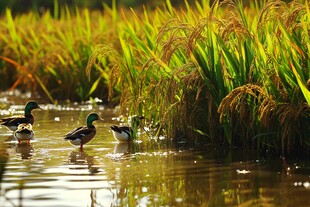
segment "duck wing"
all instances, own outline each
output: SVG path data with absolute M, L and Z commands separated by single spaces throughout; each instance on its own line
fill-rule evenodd
M 65 137 L 69 137 L 81 129 L 85 127 L 83 126 L 79 127 L 78 127 L 72 130 L 65 135 Z
M 132 133 L 132 128 L 127 126 L 120 126 L 114 125 L 110 127 L 111 129 L 112 130 L 119 133 L 125 132 L 126 133 L 129 135 Z
M 91 128 L 86 126 L 83 126 L 79 127 L 73 130 L 66 134 L 64 139 L 69 140 L 81 139 L 82 138 L 86 136 L 91 134 L 93 132 L 93 128 Z
M 17 126 L 22 123 L 26 123 L 30 122 L 30 119 L 26 117 L 18 116 L 14 117 L 10 117 L 4 118 L 1 119 L 1 125 L 8 126 Z

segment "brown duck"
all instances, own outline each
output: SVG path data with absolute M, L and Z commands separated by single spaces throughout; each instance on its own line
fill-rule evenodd
M 13 131 L 16 131 L 18 127 L 18 125 L 25 123 L 30 123 L 32 126 L 34 122 L 34 117 L 31 113 L 33 109 L 43 109 L 34 101 L 28 101 L 25 107 L 25 112 L 24 116 L 17 116 L 4 118 L 0 119 L 1 125 L 3 125 L 5 126 L 9 129 Z
M 97 120 L 104 120 L 96 113 L 90 113 L 87 117 L 86 122 L 86 126 L 81 126 L 73 130 L 66 134 L 64 139 L 68 141 L 73 145 L 80 146 L 80 150 L 83 150 L 83 145 L 87 143 L 93 139 L 96 134 L 96 129 L 94 125 L 92 123 Z

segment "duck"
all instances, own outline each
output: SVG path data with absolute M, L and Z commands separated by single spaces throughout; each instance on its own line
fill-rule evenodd
M 23 123 L 28 123 L 32 125 L 33 125 L 34 121 L 34 117 L 31 112 L 35 109 L 42 109 L 38 104 L 36 101 L 28 101 L 25 106 L 25 109 L 24 116 L 18 116 L 8 117 L 0 119 L 1 126 L 2 125 L 6 127 L 13 132 L 17 130 L 18 126 Z
M 137 129 L 140 124 L 141 120 L 145 118 L 144 116 L 136 115 L 132 117 L 131 118 L 131 126 L 122 126 L 112 125 L 110 128 L 112 131 L 114 137 L 117 141 L 122 142 L 128 142 L 132 141 L 135 137 L 135 133 L 137 132 Z
M 94 125 L 93 124 L 94 121 L 99 120 L 103 121 L 103 119 L 99 117 L 99 115 L 98 114 L 93 112 L 88 115 L 86 119 L 86 126 L 81 126 L 76 128 L 69 132 L 65 135 L 64 139 L 68 141 L 73 145 L 78 146 L 80 146 L 80 150 L 83 151 L 83 145 L 87 143 L 93 139 L 96 134 L 96 129 Z
M 17 130 L 15 130 L 14 135 L 14 136 L 18 141 L 18 143 L 21 143 L 21 141 L 27 141 L 28 145 L 29 144 L 31 139 L 33 139 L 34 133 L 33 128 L 32 130 L 32 125 L 29 123 L 23 123 L 18 125 Z

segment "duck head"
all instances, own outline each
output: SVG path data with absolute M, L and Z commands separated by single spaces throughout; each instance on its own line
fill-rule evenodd
M 91 126 L 93 121 L 99 120 L 103 121 L 104 120 L 100 117 L 99 116 L 97 113 L 90 113 L 87 117 L 86 122 L 87 126 Z
M 37 102 L 33 101 L 28 101 L 25 107 L 25 115 L 26 115 L 30 114 L 33 109 L 42 109 L 38 104 Z

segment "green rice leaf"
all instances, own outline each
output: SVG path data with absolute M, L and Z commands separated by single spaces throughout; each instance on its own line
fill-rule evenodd
M 309 106 L 310 106 L 310 91 L 308 90 L 306 85 L 296 70 L 293 64 L 290 61 L 290 65 L 293 72 L 297 80 L 299 86 Z

